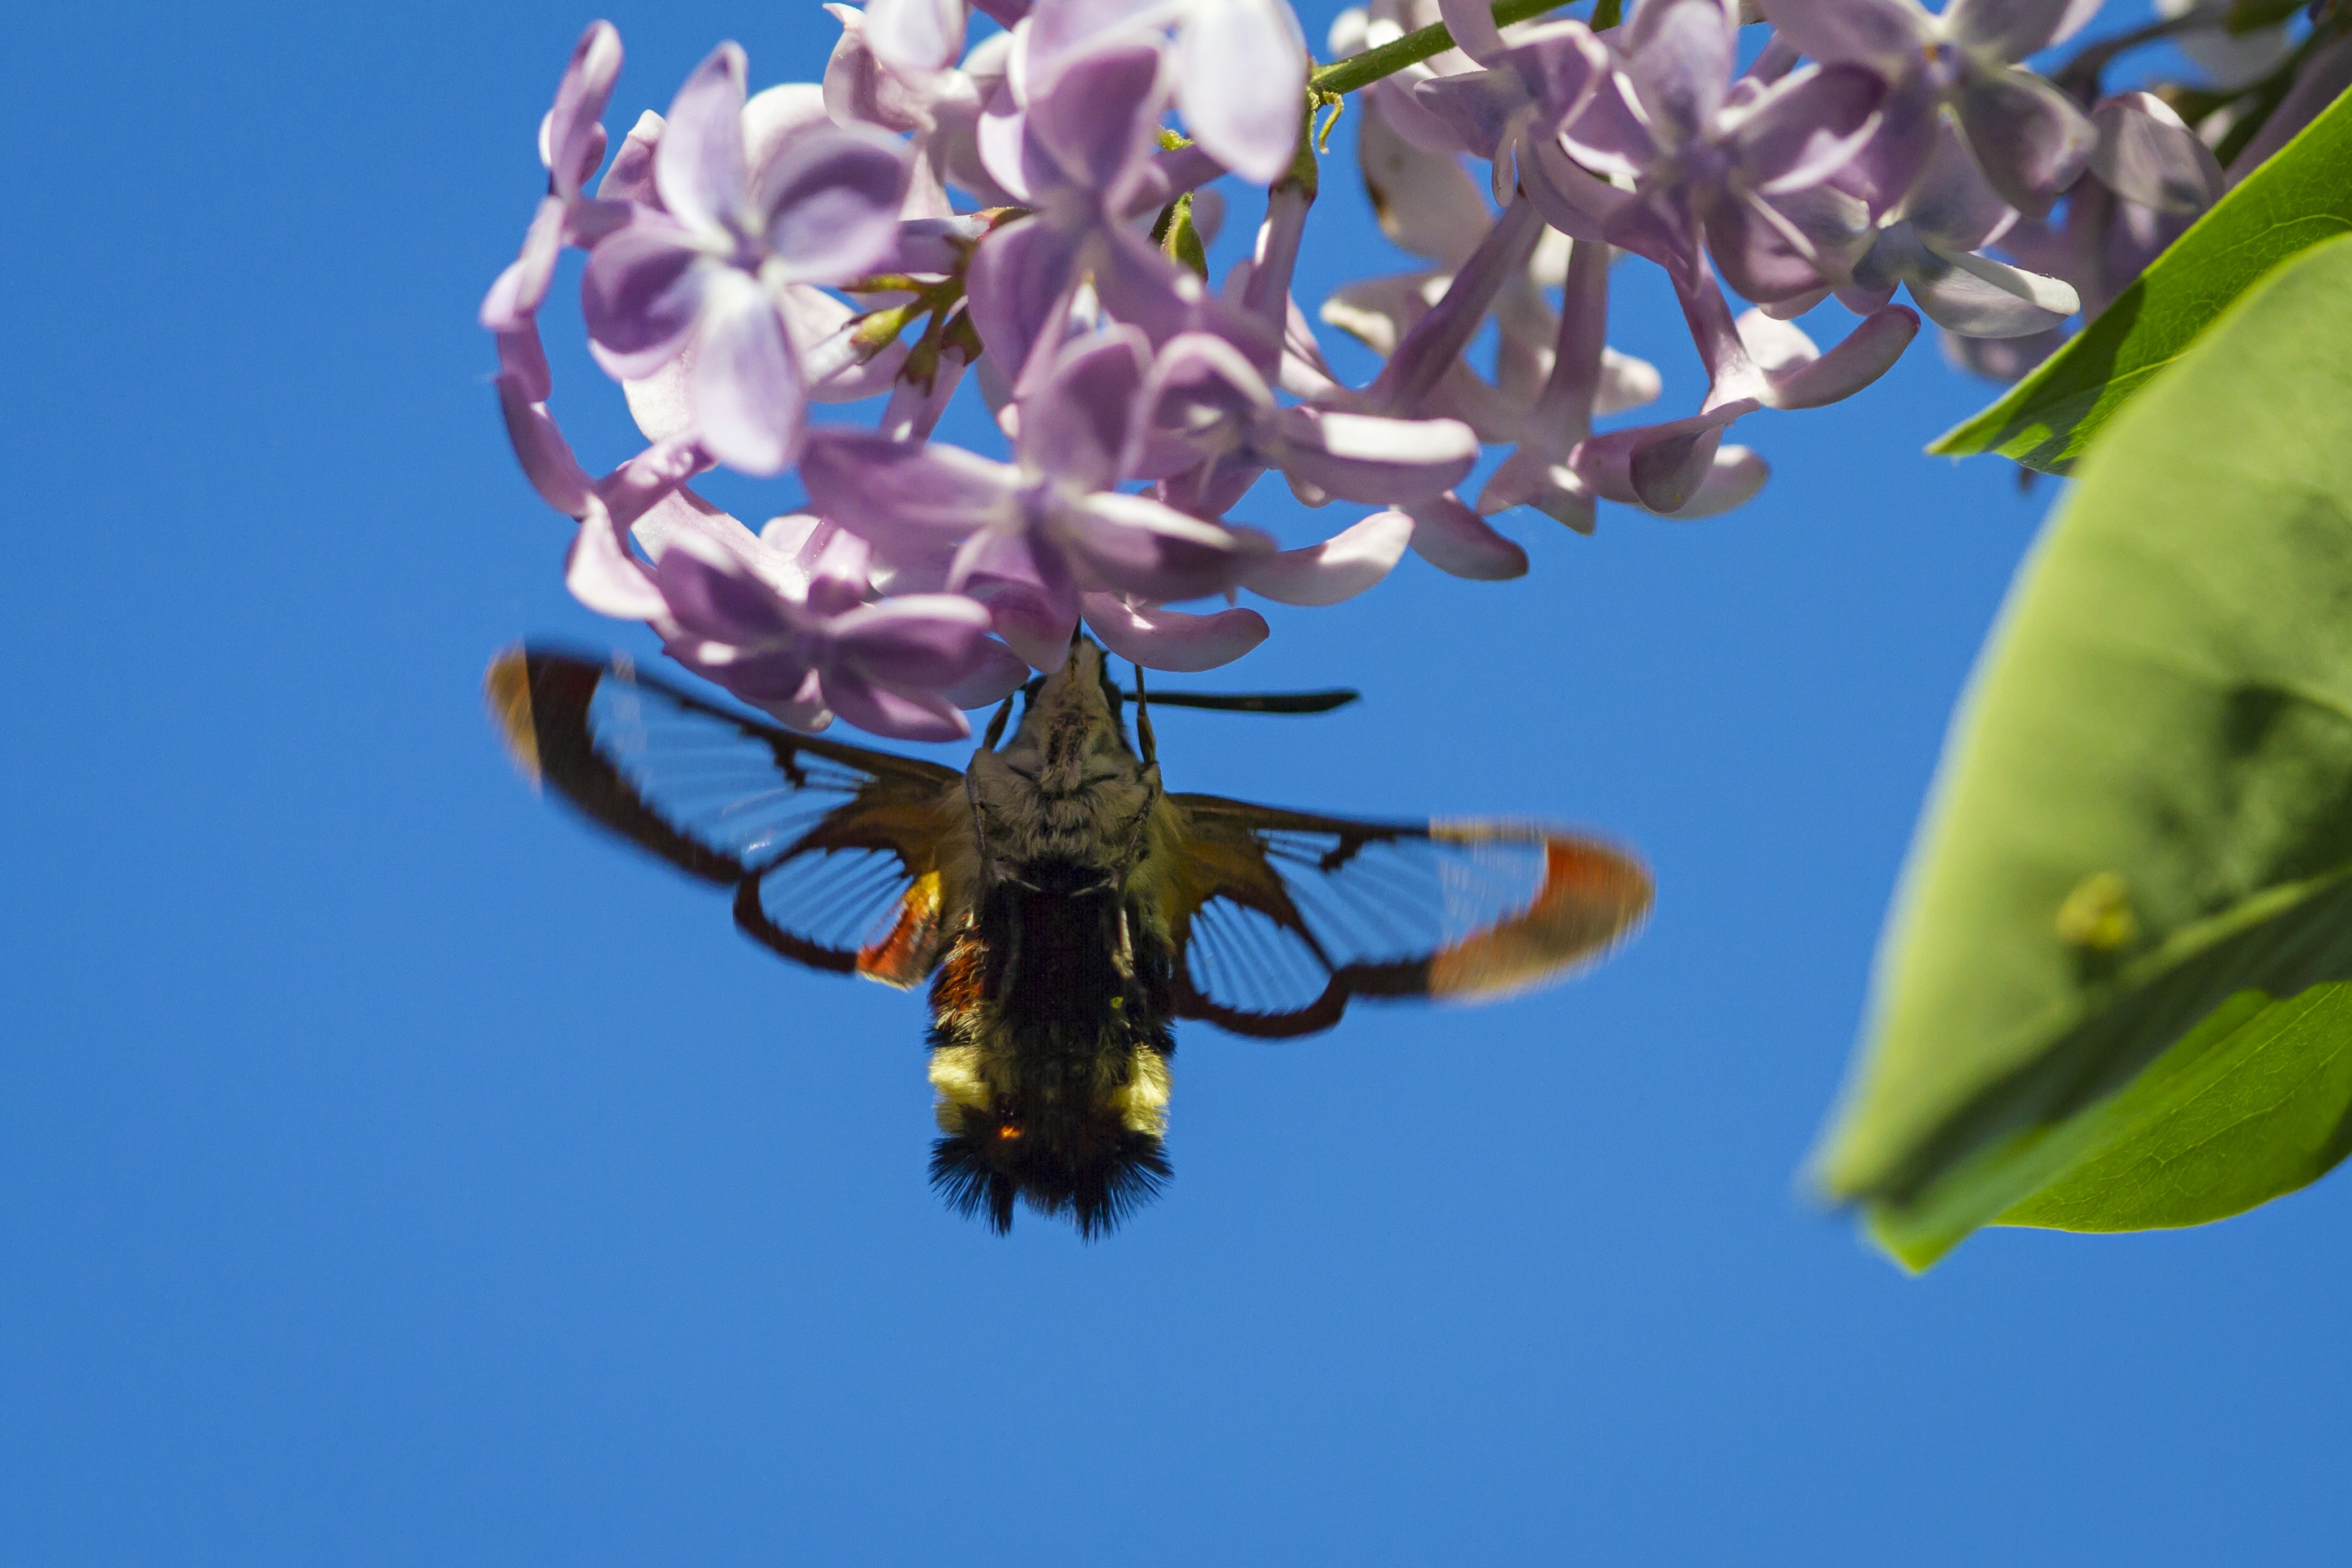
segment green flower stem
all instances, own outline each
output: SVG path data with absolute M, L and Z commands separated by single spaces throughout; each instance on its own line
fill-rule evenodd
M 1450 33 L 1443 24 L 1434 24 L 1404 35 L 1384 45 L 1317 69 L 1309 78 L 1309 90 L 1323 94 L 1341 94 L 1358 89 L 1454 47 Z M 1562 0 L 1500 0 L 1491 7 L 1496 25 L 1506 26 L 1532 18 L 1559 7 Z M 1600 0 L 1604 8 L 1612 8 L 1612 0 Z

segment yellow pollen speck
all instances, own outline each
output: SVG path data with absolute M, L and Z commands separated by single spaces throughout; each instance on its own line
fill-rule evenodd
M 2056 934 L 2067 944 L 2103 952 L 2116 952 L 2130 943 L 2138 930 L 2125 879 L 2114 872 L 2101 871 L 2084 877 L 2067 895 L 2055 916 Z

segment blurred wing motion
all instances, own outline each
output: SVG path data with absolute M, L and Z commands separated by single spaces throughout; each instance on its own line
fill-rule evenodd
M 1187 830 L 1166 896 L 1171 935 L 1179 953 L 1176 1011 L 1245 1035 L 1286 1038 L 1331 1027 L 1352 997 L 1423 997 L 1465 1000 L 1497 998 L 1559 978 L 1573 967 L 1596 959 L 1636 927 L 1652 903 L 1652 883 L 1641 864 L 1606 844 L 1533 825 L 1503 821 L 1370 822 L 1279 810 L 1208 795 L 1174 795 Z
M 517 763 L 535 781 L 543 780 L 595 822 L 702 881 L 736 888 L 735 919 L 746 932 L 782 955 L 822 970 L 860 973 L 903 988 L 921 981 L 937 961 L 942 921 L 939 854 L 971 831 L 961 807 L 961 775 L 925 761 L 810 737 L 709 704 L 615 659 L 609 663 L 525 647 L 499 655 L 486 675 L 486 694 Z

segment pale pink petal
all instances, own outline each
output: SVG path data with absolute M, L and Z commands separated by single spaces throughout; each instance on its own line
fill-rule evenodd
M 1374 514 L 1315 546 L 1262 556 L 1251 561 L 1241 576 L 1242 585 L 1268 599 L 1295 606 L 1319 606 L 1340 602 L 1370 588 L 1385 577 L 1402 557 L 1414 531 L 1413 519 L 1402 512 L 1391 510 Z
M 894 131 L 918 131 L 927 120 L 922 92 L 880 61 L 866 40 L 864 13 L 848 5 L 828 4 L 824 8 L 838 21 L 843 30 L 828 59 L 821 89 L 831 120 L 842 125 L 866 124 Z
M 1009 376 L 1016 374 L 1065 294 L 1092 226 L 1034 216 L 1010 223 L 982 240 L 967 274 L 968 311 L 992 361 Z
M 671 489 L 630 525 L 630 535 L 656 566 L 673 540 L 682 533 L 698 534 L 734 554 L 778 591 L 793 598 L 804 592 L 808 575 L 792 563 L 789 553 L 773 548 L 733 517 L 686 486 Z
M 537 208 L 517 260 L 499 276 L 486 297 L 478 316 L 482 326 L 495 332 L 512 331 L 537 310 L 543 300 L 562 250 L 566 205 L 559 197 L 543 197 Z
M 959 543 L 992 522 L 1008 522 L 1016 515 L 1017 471 L 945 444 L 893 440 L 873 432 L 834 426 L 813 431 L 806 443 L 799 472 L 814 508 L 872 542 L 886 559 L 902 563 Z
M 950 402 L 967 367 L 961 353 L 950 350 L 942 354 L 928 384 L 910 379 L 897 380 L 877 430 L 891 439 L 919 441 L 928 439 Z
M 1439 17 L 1445 24 L 1454 47 L 1482 66 L 1491 66 L 1507 47 L 1487 0 L 1436 0 Z
M 1610 433 L 1586 440 L 1570 456 L 1570 466 L 1597 497 L 1666 514 L 1677 511 L 1697 493 L 1710 468 L 1725 426 L 1759 404 L 1744 398 L 1699 415 Z
M 1737 50 L 1738 6 L 1734 0 L 1643 0 L 1627 29 L 1625 74 L 1634 85 L 1641 105 L 1663 135 L 1676 146 L 1713 123 L 1727 87 Z
M 603 113 L 624 57 L 619 35 L 608 21 L 591 23 L 579 40 L 561 80 L 544 130 L 543 159 L 553 175 L 558 194 L 573 198 L 600 162 L 605 142 L 603 129 L 596 122 Z
M 1028 105 L 1023 171 L 1033 193 L 1048 184 L 1064 183 L 1106 196 L 1118 177 L 1150 149 L 1166 94 L 1161 56 L 1157 46 L 1124 45 L 1088 51 L 1066 65 L 1044 97 L 1033 95 Z
M 1888 306 L 1866 318 L 1835 346 L 1812 361 L 1785 374 L 1771 377 L 1771 390 L 1767 400 L 1774 408 L 1790 410 L 1815 407 L 1840 401 L 1870 384 L 1889 370 L 1917 331 L 1919 318 L 1915 312 L 1899 306 Z
M 530 482 L 550 507 L 575 518 L 587 515 L 593 497 L 593 484 L 543 404 L 527 397 L 522 389 L 502 376 L 498 383 L 501 411 L 513 450 Z
M 1040 0 L 1032 9 L 1026 38 L 1028 90 L 1034 96 L 1052 90 L 1063 63 L 1088 47 L 1113 42 L 1132 42 L 1131 34 L 1151 8 L 1151 0 Z
M 741 117 L 746 99 L 746 61 L 741 47 L 730 42 L 720 45 L 691 75 L 673 100 L 655 155 L 655 181 L 668 212 L 688 225 L 706 229 L 739 227 L 744 214 L 748 171 Z
M 695 343 L 691 341 L 648 376 L 622 382 L 625 402 L 641 433 L 649 440 L 657 441 L 691 430 L 695 419 L 691 386 L 697 354 Z
M 2056 327 L 2080 308 L 2080 297 L 2071 285 L 1976 254 L 1948 256 L 1930 253 L 1928 264 L 1904 275 L 1909 292 L 1926 315 L 1943 328 L 1972 337 L 2002 339 L 2024 337 Z
M 868 0 L 864 16 L 866 41 L 879 59 L 900 72 L 912 74 L 943 70 L 953 66 L 963 49 L 967 14 L 964 0 Z
M 839 653 L 877 680 L 895 685 L 939 688 L 957 679 L 980 649 L 992 624 L 990 611 L 967 596 L 924 593 L 861 605 L 838 615 L 829 632 Z
M 1806 67 L 1770 87 L 1738 120 L 1729 139 L 1755 189 L 1766 196 L 1791 193 L 1818 184 L 1844 166 L 1878 127 L 1876 111 L 1887 90 L 1884 79 L 1862 66 L 1843 64 Z
M 2029 216 L 2042 217 L 2086 165 L 2098 140 L 2096 130 L 2073 99 L 2043 78 L 2020 68 L 1971 67 L 1955 105 L 1969 146 L 1992 188 L 2003 200 Z
M 635 203 L 662 211 L 654 174 L 655 153 L 666 124 L 661 116 L 649 110 L 644 111 L 621 145 L 595 193 L 602 200 Z
M 583 307 L 593 355 L 608 374 L 625 380 L 648 376 L 684 348 L 703 308 L 704 292 L 715 275 L 729 270 L 708 259 L 683 229 L 660 219 L 633 225 L 602 241 L 591 255 L 583 277 Z
M 1229 664 L 1264 642 L 1270 631 L 1263 617 L 1251 609 L 1238 608 L 1204 615 L 1181 612 L 1152 605 L 1136 606 L 1110 593 L 1087 593 L 1083 601 L 1087 624 L 1110 652 L 1147 668 L 1192 674 Z
M 1062 546 L 1087 569 L 1094 585 L 1160 601 L 1178 601 L 1225 591 L 1235 585 L 1249 560 L 1267 551 L 1260 539 L 1182 513 L 1149 497 L 1105 491 L 1091 496 L 1059 517 Z
M 1476 512 L 1489 516 L 1522 505 L 1533 507 L 1578 532 L 1588 535 L 1594 533 L 1597 509 L 1594 496 L 1573 468 L 1551 457 L 1544 446 L 1523 443 L 1488 479 L 1480 493 Z M 1520 552 L 1521 572 L 1524 569 L 1524 551 Z
M 797 455 L 807 405 L 797 355 L 772 300 L 756 281 L 734 268 L 715 268 L 698 347 L 690 392 L 702 442 L 716 459 L 746 474 L 767 475 L 782 472 Z
M 1106 488 L 1117 479 L 1132 413 L 1150 361 L 1150 344 L 1141 332 L 1123 327 L 1087 337 L 1065 349 L 1044 382 L 1023 401 L 1020 435 L 1015 446 L 1018 461 L 1027 473 L 1055 477 L 1079 490 Z
M 1707 476 L 1691 499 L 1670 516 L 1678 522 L 1717 516 L 1741 506 L 1759 493 L 1770 474 L 1768 464 L 1751 449 L 1738 445 L 1723 445 L 1717 450 Z
M 1621 71 L 1598 84 L 1584 109 L 1560 131 L 1560 140 L 1570 154 L 1585 168 L 1604 176 L 1637 177 L 1657 162 L 1664 151 L 1651 126 L 1634 84 Z
M 587 497 L 585 513 L 567 557 L 565 585 L 579 601 L 595 612 L 619 619 L 651 620 L 666 616 L 668 605 L 644 566 L 631 556 L 604 504 L 592 494 Z
M 1025 106 L 1018 99 L 1010 81 L 1001 81 L 983 101 L 983 110 L 973 129 L 974 151 L 984 173 L 1017 204 L 1033 201 L 1023 154 L 1027 141 Z
M 1934 34 L 1934 21 L 1916 0 L 1764 0 L 1763 11 L 1780 33 L 1805 55 L 1822 61 L 1853 61 L 1875 65 L 1891 73 L 1904 66 Z
M 1453 268 L 1470 255 L 1492 219 L 1479 188 L 1454 155 L 1426 152 L 1403 138 L 1377 115 L 1367 115 L 1356 128 L 1359 162 L 1376 219 L 1386 236 L 1404 250 Z
M 1270 413 L 1276 404 L 1272 392 L 1247 359 L 1227 340 L 1210 332 L 1185 332 L 1170 339 L 1156 356 L 1139 394 L 1133 398 L 1134 413 L 1118 471 L 1137 477 L 1163 478 L 1193 467 L 1202 458 L 1227 448 L 1260 413 Z
M 954 591 L 973 597 L 989 609 L 995 631 L 1020 658 L 1042 670 L 1056 669 L 1064 660 L 1079 614 L 1079 593 L 1060 551 L 1037 549 L 1024 534 L 992 530 L 971 537 L 958 552 L 948 580 Z
M 1752 360 L 1768 376 L 1790 373 L 1820 358 L 1820 350 L 1809 335 L 1792 322 L 1753 308 L 1737 319 L 1736 328 Z
M 1024 685 L 1030 675 L 1030 665 L 1002 643 L 992 638 L 982 641 L 962 674 L 938 688 L 940 695 L 961 709 L 992 706 Z
M 655 578 L 672 621 L 695 637 L 739 649 L 786 641 L 802 628 L 803 618 L 765 581 L 751 572 L 737 556 L 698 533 L 688 531 L 673 538 L 656 568 Z
M 1619 209 L 1636 199 L 1632 192 L 1622 190 L 1581 167 L 1554 139 L 1524 146 L 1518 164 L 1522 190 L 1536 206 L 1548 225 L 1580 242 L 1604 243 L 1604 227 Z
M 626 528 L 679 486 L 713 465 L 711 457 L 698 441 L 688 435 L 676 435 L 656 443 L 614 469 L 596 484 L 595 490 L 612 510 L 616 526 Z
M 2099 8 L 2100 0 L 1950 0 L 1941 17 L 1944 31 L 1959 43 L 2003 61 L 2021 60 L 2063 40 L 2087 21 Z
M 1204 151 L 1248 181 L 1269 185 L 1286 173 L 1301 131 L 1307 59 L 1304 39 L 1287 0 L 1191 0 L 1179 42 L 1180 106 L 1187 127 Z
M 741 113 L 751 187 L 756 190 L 764 171 L 774 159 L 803 136 L 835 124 L 826 106 L 822 86 L 814 83 L 789 83 L 769 88 L 751 97 Z
M 1294 478 L 1305 481 L 1332 497 L 1376 505 L 1397 505 L 1438 496 L 1463 478 L 1477 460 L 1481 447 L 1476 434 L 1468 424 L 1451 419 L 1402 419 L 1290 407 L 1275 415 L 1258 444 L 1263 456 Z
M 1522 268 L 1543 232 L 1543 222 L 1531 202 L 1521 199 L 1507 207 L 1451 282 L 1444 296 L 1404 334 L 1366 396 L 1379 412 L 1410 416 L 1423 412 L 1421 404 L 1484 324 L 1489 307 L 1511 276 Z
M 908 741 L 941 742 L 965 738 L 971 734 L 969 723 L 951 701 L 932 692 L 899 689 L 873 683 L 853 669 L 835 667 L 820 673 L 824 699 L 841 719 L 870 733 Z
M 2223 173 L 2212 152 L 2163 100 L 2147 92 L 2131 92 L 2101 103 L 2092 115 L 2100 138 L 2090 162 L 2093 172 L 2120 196 L 2159 212 L 2179 214 L 2201 213 L 2219 199 L 2224 188 Z
M 1524 576 L 1529 564 L 1524 549 L 1496 530 L 1451 493 L 1402 508 L 1414 524 L 1410 544 L 1414 552 L 1448 574 L 1472 580 L 1506 580 Z
M 904 142 L 869 125 L 814 130 L 792 141 L 769 162 L 751 197 L 752 209 L 772 251 L 800 281 L 837 284 L 856 277 L 893 251 L 910 166 Z

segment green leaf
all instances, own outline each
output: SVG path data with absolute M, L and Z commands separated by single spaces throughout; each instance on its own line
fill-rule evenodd
M 2244 1023 L 2230 1007 L 2214 1015 L 2233 1024 L 2210 1040 L 2184 1040 L 2118 1096 L 2085 1117 L 2085 1147 L 2063 1177 L 2004 1213 L 1997 1223 L 2083 1231 L 2113 1231 L 2195 1225 L 2243 1211 L 2314 1181 L 2343 1159 L 2352 1124 L 2352 986 L 2321 984 L 2284 1003 L 2250 992 L 2241 1005 L 2254 1012 Z
M 1881 1241 L 1921 1267 L 1982 1224 L 2000 1222 L 2116 1228 L 2215 1219 L 2314 1178 L 2334 1162 L 2345 1009 L 2326 988 L 2352 978 L 2352 235 L 2309 249 L 2244 295 L 2116 420 L 2021 570 L 1961 706 L 1881 950 L 1869 1037 L 1843 1112 L 1817 1160 L 1828 1193 L 1865 1206 Z M 2157 1173 L 2206 1145 L 2225 1165 L 2164 1188 Z
M 2067 474 L 2097 432 L 2244 291 L 2282 261 L 2352 229 L 2352 94 L 2347 94 L 2231 192 L 2166 251 L 2107 308 L 1998 402 L 1930 444 L 1929 453 L 1956 456 L 1994 452 L 2046 473 Z
M 2240 36 L 2286 24 L 2298 13 L 2308 8 L 2308 0 L 2237 0 L 2225 17 L 2225 31 L 2233 36 Z

